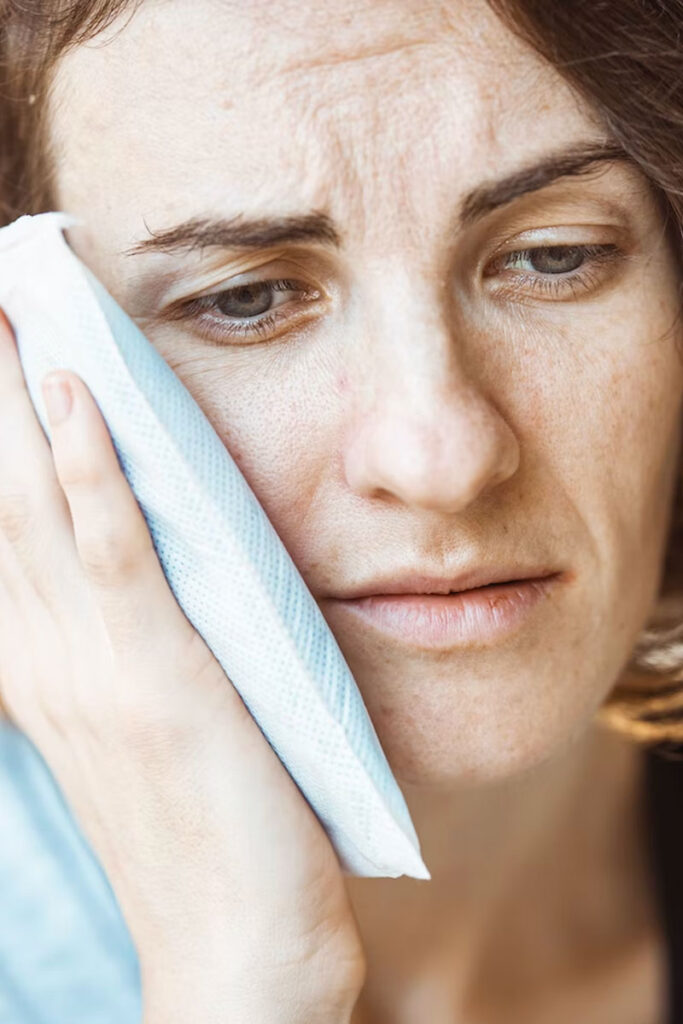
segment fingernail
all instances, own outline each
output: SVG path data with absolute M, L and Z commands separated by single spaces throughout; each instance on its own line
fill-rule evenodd
M 65 378 L 59 377 L 47 377 L 43 382 L 43 392 L 48 418 L 52 426 L 58 426 L 66 420 L 72 408 L 72 393 L 71 386 Z

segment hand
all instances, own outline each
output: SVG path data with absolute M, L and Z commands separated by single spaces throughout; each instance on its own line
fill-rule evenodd
M 317 818 L 270 747 L 212 653 L 181 611 L 161 569 L 145 520 L 120 467 L 105 423 L 86 385 L 72 372 L 48 376 L 71 383 L 72 411 L 61 423 L 51 422 L 52 451 L 28 396 L 11 328 L 0 313 L 0 695 L 9 716 L 40 750 L 109 878 L 138 951 L 147 1013 L 166 1024 L 174 1020 L 326 1021 L 348 1020 L 365 975 L 364 956 L 336 854 Z M 208 1008 L 198 1008 L 199 992 L 207 993 Z

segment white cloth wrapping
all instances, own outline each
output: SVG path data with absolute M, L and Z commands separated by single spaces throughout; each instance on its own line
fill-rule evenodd
M 206 416 L 160 354 L 69 247 L 62 229 L 78 221 L 68 213 L 55 212 L 23 217 L 0 230 L 0 304 L 13 326 L 30 397 L 46 436 L 51 436 L 39 384 L 52 369 L 71 369 L 86 383 L 103 414 L 123 470 L 144 515 L 166 578 L 182 610 L 217 658 L 262 731 L 322 823 L 347 874 L 430 879 L 405 801 L 389 766 L 353 676 L 317 604 L 260 504 Z

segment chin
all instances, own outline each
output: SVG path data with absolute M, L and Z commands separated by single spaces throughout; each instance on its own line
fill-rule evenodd
M 406 705 L 396 700 L 367 702 L 371 717 L 391 769 L 400 785 L 433 788 L 454 788 L 498 783 L 523 777 L 564 754 L 594 727 L 595 701 L 564 703 L 559 713 L 557 704 L 528 700 L 528 710 L 521 701 L 514 714 L 504 700 L 465 706 L 467 702 L 440 699 L 424 692 Z
M 494 649 L 407 655 L 388 645 L 379 646 L 361 635 L 339 638 L 342 650 L 356 681 L 388 761 L 399 784 L 420 787 L 450 787 L 492 784 L 518 778 L 562 757 L 581 737 L 594 730 L 596 713 L 612 687 L 623 663 L 623 650 L 605 640 L 595 628 L 594 643 L 587 643 L 582 618 L 568 631 L 565 621 L 562 631 L 532 632 Z

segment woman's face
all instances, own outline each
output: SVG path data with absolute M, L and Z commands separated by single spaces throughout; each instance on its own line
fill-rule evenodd
M 652 607 L 660 580 L 677 459 L 683 371 L 676 346 L 676 272 L 654 199 L 639 174 L 626 161 L 601 162 L 578 174 L 554 176 L 548 164 L 610 141 L 563 80 L 497 21 L 482 0 L 383 0 L 370 4 L 311 0 L 304 11 L 287 1 L 177 0 L 172 4 L 143 3 L 138 12 L 63 58 L 54 84 L 52 116 L 58 206 L 88 221 L 69 235 L 73 245 L 153 342 L 207 414 L 274 524 L 339 641 L 397 778 L 413 784 L 510 776 L 552 756 L 584 730 L 616 680 Z M 386 577 L 414 574 L 454 577 L 466 570 L 511 565 L 561 571 L 564 575 L 512 632 L 440 649 L 382 632 L 335 598 Z M 209 229 L 203 243 L 181 245 L 182 228 L 161 249 L 150 242 L 187 221 Z M 269 238 L 269 232 L 295 216 L 320 229 Z

